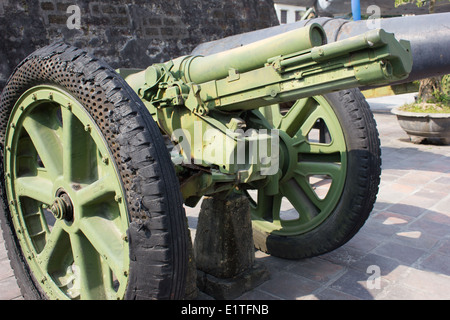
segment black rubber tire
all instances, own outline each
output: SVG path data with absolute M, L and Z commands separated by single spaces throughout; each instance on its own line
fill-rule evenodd
M 375 121 L 372 113 L 364 97 L 358 89 L 351 89 L 323 95 L 333 109 L 342 127 L 347 147 L 348 158 L 346 182 L 341 197 L 335 208 L 328 218 L 318 226 L 310 231 L 299 235 L 285 236 L 270 234 L 253 227 L 253 233 L 255 247 L 262 251 L 281 258 L 294 259 L 308 258 L 329 252 L 343 245 L 355 235 L 363 225 L 373 209 L 380 181 L 381 169 L 381 148 Z
M 57 43 L 36 51 L 23 61 L 15 70 L 2 93 L 0 112 L 0 139 L 3 159 L 4 143 L 6 128 L 11 110 L 17 100 L 27 89 L 40 84 L 49 84 L 58 86 L 71 93 L 85 107 L 99 127 L 107 143 L 123 184 L 126 195 L 130 225 L 127 232 L 130 252 L 130 267 L 125 299 L 181 299 L 184 295 L 188 256 L 187 251 L 187 225 L 178 181 L 171 160 L 159 129 L 140 99 L 122 78 L 105 63 L 94 58 L 84 51 L 61 43 Z M 2 188 L 0 206 L 1 225 L 10 261 L 23 296 L 27 299 L 45 299 L 46 297 L 28 269 L 13 227 L 5 191 L 3 167 L 0 174 Z M 95 93 L 97 105 L 93 102 Z

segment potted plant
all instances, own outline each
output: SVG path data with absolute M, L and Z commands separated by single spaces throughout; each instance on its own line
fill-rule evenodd
M 427 143 L 450 144 L 450 98 L 449 93 L 450 75 L 442 77 L 428 78 L 420 81 L 419 92 L 415 102 L 391 110 L 397 117 L 399 123 L 402 128 L 409 136 L 413 143 Z
M 421 143 L 425 142 L 434 143 L 450 144 L 450 74 L 443 76 L 424 79 L 420 81 L 419 92 L 415 102 L 393 109 L 392 112 L 396 114 L 400 125 L 414 143 Z M 407 3 L 415 2 L 418 7 L 424 6 L 427 2 L 426 0 L 395 0 L 395 7 Z M 434 13 L 435 9 L 436 0 L 429 0 L 429 13 Z

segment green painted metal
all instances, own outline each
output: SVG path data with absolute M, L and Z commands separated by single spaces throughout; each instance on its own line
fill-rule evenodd
M 206 115 L 214 109 L 227 112 L 249 110 L 277 103 L 290 101 L 338 90 L 367 85 L 388 83 L 406 78 L 412 67 L 412 59 L 408 42 L 396 40 L 394 36 L 381 30 L 375 30 L 341 41 L 274 56 L 275 51 L 267 44 L 271 42 L 278 44 L 289 38 L 286 34 L 277 36 L 246 46 L 208 57 L 192 56 L 183 57 L 161 64 L 152 66 L 141 72 L 125 75 L 127 81 L 143 99 L 151 102 L 150 112 L 155 115 L 154 108 L 163 108 L 176 105 L 184 105 L 197 115 Z M 256 53 L 258 58 L 254 65 L 252 61 Z M 255 48 L 259 48 L 254 54 L 250 54 Z M 268 47 L 265 51 L 259 47 Z M 200 82 L 193 82 L 197 77 Z
M 272 57 L 283 56 L 294 52 L 298 52 L 322 45 L 326 43 L 326 36 L 322 27 L 318 24 L 314 23 L 303 28 L 284 33 L 283 36 L 273 37 L 224 52 L 204 57 L 196 56 L 186 60 L 181 68 L 183 75 L 183 80 L 187 82 L 193 82 L 198 84 L 225 78 L 229 76 L 230 69 L 236 70 L 240 73 L 247 72 L 264 66 L 267 62 L 268 57 Z
M 11 114 L 5 139 L 6 151 L 4 159 L 7 193 L 13 224 L 28 266 L 48 297 L 54 299 L 117 299 L 124 297 L 129 267 L 129 252 L 126 234 L 129 223 L 123 188 L 111 154 L 97 125 L 82 105 L 72 95 L 60 88 L 40 84 L 25 92 L 17 102 Z
M 235 188 L 269 190 L 273 194 L 290 188 L 285 184 L 300 183 L 299 177 L 302 168 L 313 170 L 315 153 L 326 152 L 323 145 L 305 144 L 310 147 L 308 161 L 298 166 L 293 159 L 297 145 L 306 134 L 302 131 L 297 139 L 289 138 L 298 123 L 289 123 L 278 114 L 272 113 L 272 117 L 265 117 L 263 113 L 273 111 L 273 106 L 292 101 L 313 101 L 308 97 L 316 97 L 329 92 L 361 86 L 394 82 L 407 77 L 412 68 L 412 59 L 409 42 L 395 39 L 394 35 L 378 29 L 341 41 L 327 44 L 322 28 L 313 24 L 307 27 L 273 37 L 242 47 L 206 57 L 196 56 L 181 57 L 165 63 L 152 65 L 145 70 L 119 70 L 119 72 L 140 97 L 159 126 L 180 148 L 173 159 L 188 159 L 177 170 L 184 179 L 181 186 L 185 201 L 191 196 L 198 200 L 202 195 Z M 249 151 L 244 152 L 246 161 L 239 163 L 235 157 L 244 144 L 246 150 L 250 150 L 251 143 L 256 140 L 270 144 L 271 157 L 258 156 L 251 158 Z M 345 173 L 343 169 L 338 170 L 330 165 L 326 174 L 335 180 L 327 198 L 333 198 L 333 190 L 338 190 Z M 339 137 L 339 124 L 329 115 L 329 126 L 336 132 L 333 144 L 345 159 L 345 144 Z M 288 114 L 296 120 L 303 115 L 302 102 L 298 102 Z M 267 160 L 278 168 L 267 174 Z M 320 107 L 315 111 L 325 118 L 327 107 Z M 277 135 L 268 134 L 263 130 L 278 129 Z M 250 129 L 256 129 L 255 135 L 242 135 Z M 280 121 L 279 126 L 273 126 L 273 121 Z M 315 204 L 323 206 L 327 200 Z M 313 126 L 313 119 L 307 124 Z M 205 138 L 207 132 L 212 134 Z

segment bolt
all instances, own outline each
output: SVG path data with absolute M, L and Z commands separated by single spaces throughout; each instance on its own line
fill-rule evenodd
M 205 113 L 205 111 L 203 107 L 198 107 L 197 111 L 199 115 L 204 115 Z
M 116 202 L 121 203 L 122 199 L 122 197 L 121 196 L 116 194 L 114 199 L 115 199 Z
M 122 239 L 124 242 L 128 242 L 128 238 L 127 235 L 123 235 L 122 238 Z
M 90 124 L 86 124 L 84 127 L 84 129 L 86 132 L 90 132 L 91 131 L 91 127 Z
M 108 165 L 109 161 L 108 157 L 107 156 L 103 156 L 102 158 L 102 162 L 106 165 Z
M 56 219 L 60 220 L 64 219 L 68 221 L 71 220 L 72 216 L 70 201 L 67 194 L 66 193 L 62 193 L 58 198 L 56 198 L 52 205 L 51 205 L 49 209 L 52 213 Z
M 37 100 L 37 96 L 38 95 L 34 94 L 33 93 L 32 98 L 35 102 Z
M 48 99 L 49 98 L 51 100 L 53 100 L 53 93 L 51 92 L 50 91 Z
M 50 208 L 50 210 L 55 217 L 55 218 L 59 219 L 63 219 L 61 218 L 63 217 L 62 210 L 59 210 L 58 206 L 55 204 L 53 204 Z

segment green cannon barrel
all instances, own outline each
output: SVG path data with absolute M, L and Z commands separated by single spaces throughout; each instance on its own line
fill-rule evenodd
M 230 69 L 234 69 L 241 73 L 263 67 L 269 58 L 293 53 L 301 51 L 326 44 L 327 40 L 323 28 L 318 24 L 312 24 L 305 27 L 259 41 L 255 43 L 205 57 L 201 56 L 194 56 L 184 61 L 182 68 L 186 82 L 202 83 L 214 80 L 222 79 L 228 76 Z
M 202 115 L 213 109 L 226 111 L 249 110 L 277 103 L 291 101 L 306 97 L 359 86 L 386 84 L 406 78 L 413 66 L 409 41 L 396 40 L 395 36 L 381 29 L 373 30 L 360 35 L 337 42 L 326 44 L 326 38 L 320 25 L 312 25 L 247 45 L 209 56 L 184 56 L 165 63 L 151 66 L 145 70 L 127 75 L 121 72 L 130 86 L 145 100 L 159 107 L 167 107 L 173 105 L 183 105 L 195 113 Z
M 237 110 L 253 109 L 277 103 L 292 101 L 306 97 L 359 86 L 393 82 L 407 77 L 411 70 L 412 64 L 409 42 L 401 40 L 397 41 L 393 34 L 387 33 L 380 28 L 345 40 L 312 48 L 291 54 L 270 58 L 264 67 L 239 74 L 237 80 L 230 77 L 203 83 L 198 91 L 198 96 L 204 105 L 204 109 L 219 109 L 228 111 Z M 195 102 L 194 98 L 186 101 L 189 108 L 195 109 L 190 103 Z

